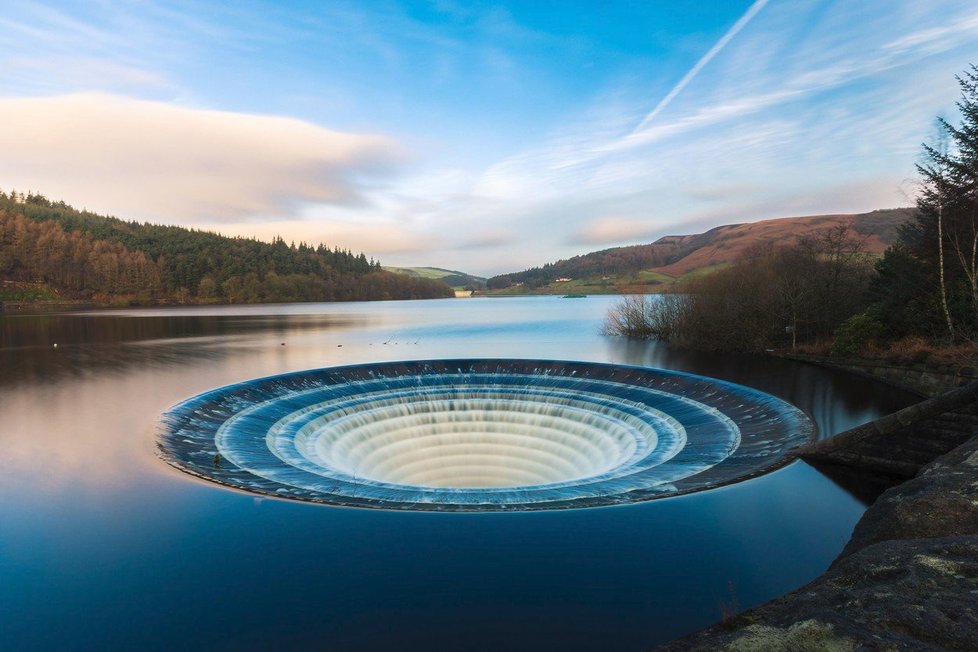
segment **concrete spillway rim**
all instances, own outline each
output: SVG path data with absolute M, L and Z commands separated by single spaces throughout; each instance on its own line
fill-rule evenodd
M 565 360 L 494 358 L 464 359 L 446 358 L 439 359 L 381 362 L 312 369 L 262 377 L 228 385 L 204 392 L 179 403 L 166 413 L 161 421 L 161 429 L 166 430 L 165 417 L 174 409 L 194 401 L 205 401 L 220 397 L 236 390 L 245 390 L 268 383 L 303 379 L 322 374 L 375 378 L 377 372 L 396 370 L 403 376 L 420 372 L 431 366 L 440 367 L 445 374 L 454 368 L 459 374 L 474 373 L 493 374 L 489 369 L 522 369 L 522 376 L 534 375 L 543 378 L 552 377 L 569 381 L 587 379 L 575 375 L 582 370 L 614 377 L 618 374 L 648 374 L 661 380 L 685 383 L 704 383 L 716 389 L 725 389 L 757 400 L 771 402 L 793 413 L 794 423 L 800 427 L 800 432 L 794 433 L 796 442 L 786 451 L 760 465 L 730 477 L 718 478 L 702 486 L 668 486 L 666 490 L 626 492 L 597 499 L 553 498 L 515 505 L 457 505 L 421 500 L 411 503 L 393 504 L 358 497 L 337 499 L 333 496 L 287 494 L 288 490 L 258 486 L 243 486 L 189 464 L 180 458 L 159 439 L 157 448 L 158 456 L 169 465 L 186 474 L 245 493 L 289 500 L 349 507 L 424 511 L 478 511 L 503 512 L 585 508 L 624 505 L 648 500 L 679 496 L 725 486 L 769 473 L 795 460 L 794 450 L 816 438 L 814 424 L 798 408 L 759 390 L 734 383 L 696 374 L 632 365 Z M 529 368 L 545 370 L 534 374 L 525 372 Z

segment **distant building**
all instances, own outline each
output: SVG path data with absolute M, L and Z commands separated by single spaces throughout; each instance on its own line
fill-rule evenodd
M 561 277 L 563 278 L 557 278 L 555 282 L 568 282 L 572 280 L 571 278 Z

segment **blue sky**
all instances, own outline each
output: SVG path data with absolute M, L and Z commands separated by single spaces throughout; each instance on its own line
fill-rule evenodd
M 486 274 L 510 271 L 597 249 L 646 242 L 667 234 L 697 232 L 716 225 L 792 215 L 861 211 L 912 204 L 920 143 L 932 139 L 937 114 L 955 119 L 956 75 L 978 59 L 978 5 L 971 1 L 825 0 L 566 2 L 21 2 L 13 0 L 0 15 L 0 187 L 30 190 L 119 217 L 196 226 L 232 234 L 340 245 L 378 257 L 386 264 L 433 265 Z

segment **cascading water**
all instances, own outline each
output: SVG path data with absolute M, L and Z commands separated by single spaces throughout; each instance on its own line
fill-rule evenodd
M 663 370 L 583 362 L 516 360 L 436 360 L 362 365 L 300 372 L 249 381 L 211 391 L 178 404 L 164 415 L 159 445 L 163 459 L 181 470 L 229 486 L 279 497 L 349 506 L 452 511 L 496 511 L 596 506 L 633 502 L 709 488 L 755 475 L 789 460 L 791 451 L 811 440 L 813 425 L 798 409 L 763 392 L 718 380 Z

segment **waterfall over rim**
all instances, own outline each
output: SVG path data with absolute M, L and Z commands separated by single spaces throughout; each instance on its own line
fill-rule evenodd
M 278 497 L 349 506 L 445 511 L 495 511 L 598 506 L 634 502 L 710 488 L 756 475 L 790 461 L 792 451 L 810 441 L 814 426 L 800 410 L 781 400 L 751 388 L 700 376 L 656 369 L 585 362 L 487 359 L 481 360 L 436 360 L 370 364 L 304 371 L 248 381 L 206 392 L 178 404 L 163 416 L 158 448 L 164 460 L 183 471 L 228 486 Z

